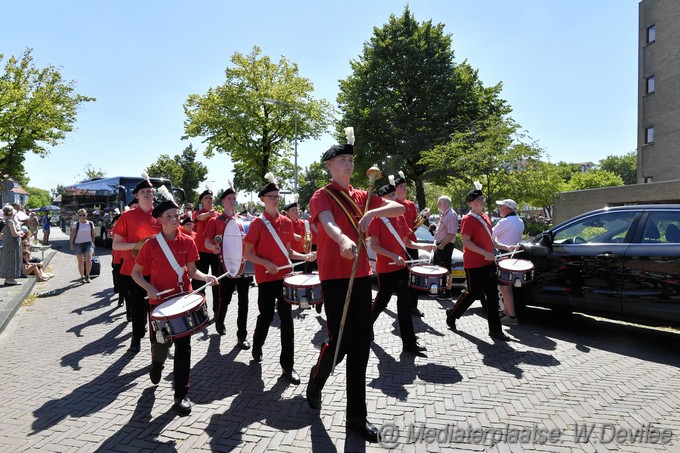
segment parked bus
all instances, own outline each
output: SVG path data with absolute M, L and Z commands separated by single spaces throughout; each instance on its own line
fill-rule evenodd
M 95 178 L 86 180 L 79 183 L 64 187 L 61 197 L 61 215 L 62 221 L 61 228 L 66 234 L 70 233 L 70 227 L 77 219 L 76 212 L 83 207 L 88 213 L 88 220 L 93 222 L 95 229 L 95 240 L 98 245 L 110 246 L 111 241 L 110 234 L 113 219 L 117 213 L 123 212 L 128 203 L 135 197 L 132 192 L 137 184 L 141 181 L 142 177 L 117 176 L 113 177 Z M 181 205 L 185 199 L 184 192 L 181 188 L 174 188 L 170 180 L 163 178 L 150 178 L 152 185 L 157 188 L 164 185 L 174 196 L 177 203 Z M 160 202 L 158 192 L 155 201 Z

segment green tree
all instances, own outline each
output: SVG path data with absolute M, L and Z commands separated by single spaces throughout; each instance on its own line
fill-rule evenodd
M 356 185 L 366 184 L 365 174 L 370 165 L 377 164 L 384 174 L 395 174 L 401 169 L 408 180 L 414 182 L 418 206 L 425 206 L 424 179 L 427 167 L 421 160 L 422 153 L 447 142 L 452 132 L 469 130 L 470 125 L 492 113 L 505 111 L 504 103 L 497 100 L 496 96 L 500 91 L 500 85 L 484 88 L 475 71 L 466 62 L 456 65 L 451 47 L 451 36 L 444 33 L 444 25 L 416 21 L 407 5 L 401 18 L 391 15 L 388 22 L 381 28 L 375 27 L 371 38 L 364 46 L 362 55 L 356 60 L 351 61 L 352 74 L 340 82 L 338 101 L 343 119 L 338 125 L 338 137 L 343 140 L 342 128 L 353 125 L 356 135 L 355 166 L 360 179 Z
M 27 48 L 19 59 L 12 55 L 6 62 L 3 73 L 0 77 L 0 174 L 5 174 L 25 185 L 28 179 L 24 165 L 26 152 L 31 152 L 43 157 L 49 154 L 47 147 L 59 145 L 65 138 L 66 133 L 72 131 L 78 109 L 83 103 L 94 101 L 95 98 L 83 96 L 75 93 L 75 82 L 63 80 L 59 71 L 53 65 L 41 69 L 35 66 L 31 55 L 32 49 Z M 5 57 L 0 53 L 0 62 Z
M 300 179 L 299 190 L 299 200 L 300 206 L 306 209 L 309 209 L 309 203 L 315 191 L 329 182 L 330 176 L 324 163 L 318 162 L 314 162 L 299 175 Z
M 105 171 L 100 168 L 99 169 L 95 169 L 93 165 L 89 162 L 83 167 L 83 171 L 85 175 L 85 179 L 88 179 L 101 178 L 105 176 Z
M 590 171 L 574 173 L 569 181 L 565 190 L 580 190 L 623 185 L 623 181 L 621 176 L 605 170 L 590 170 Z
M 184 105 L 186 137 L 203 137 L 207 146 L 204 153 L 208 158 L 217 153 L 229 154 L 234 165 L 234 184 L 242 190 L 251 191 L 259 189 L 264 183 L 264 175 L 271 170 L 282 184 L 291 178 L 294 171 L 290 158 L 296 119 L 298 141 L 319 137 L 331 123 L 333 108 L 326 100 L 314 100 L 311 96 L 313 86 L 310 80 L 299 75 L 297 65 L 282 57 L 276 64 L 267 56 L 263 56 L 260 48 L 255 46 L 250 54 L 235 53 L 231 60 L 233 67 L 225 69 L 226 79 L 224 84 L 211 88 L 202 96 L 195 94 L 190 95 Z M 277 100 L 278 104 L 268 104 L 265 99 Z
M 60 184 L 55 188 L 50 190 L 51 194 L 53 199 L 57 197 L 62 194 L 64 190 L 64 186 Z
M 454 180 L 463 181 L 468 190 L 472 190 L 474 181 L 479 181 L 488 200 L 487 205 L 490 210 L 494 207 L 493 202 L 503 196 L 512 196 L 513 181 L 520 181 L 527 163 L 538 159 L 542 151 L 536 145 L 523 143 L 519 140 L 524 137 L 518 133 L 519 126 L 510 118 L 492 117 L 479 121 L 473 127 L 466 131 L 454 133 L 450 142 L 423 153 L 421 163 L 430 169 L 428 173 L 435 181 L 442 185 L 447 185 Z
M 565 170 L 568 170 L 568 164 L 561 163 L 557 164 L 537 160 L 528 162 L 523 171 L 516 180 L 516 184 L 513 186 L 515 195 L 508 195 L 508 197 L 523 201 L 529 205 L 535 207 L 542 207 L 546 218 L 552 218 L 553 214 L 553 199 L 568 186 L 565 177 Z M 567 179 L 571 177 L 572 172 L 569 172 Z
M 637 184 L 637 151 L 632 151 L 621 156 L 610 155 L 600 161 L 598 166 L 600 170 L 605 170 L 620 176 L 625 185 Z
M 174 187 L 183 188 L 185 192 L 185 202 L 197 203 L 198 199 L 197 189 L 202 181 L 207 177 L 208 172 L 208 168 L 200 162 L 196 161 L 196 152 L 191 144 L 184 149 L 181 155 L 176 155 L 172 158 L 166 154 L 160 155 L 156 162 L 150 165 L 146 170 L 149 176 L 168 178 L 172 183 Z
M 42 189 L 27 186 L 25 189 L 28 194 L 28 199 L 26 205 L 26 207 L 33 209 L 43 206 L 52 204 L 52 197 L 49 191 Z

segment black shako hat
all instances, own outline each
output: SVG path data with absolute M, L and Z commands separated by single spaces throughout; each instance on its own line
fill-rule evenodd
M 187 223 L 192 222 L 193 224 L 193 219 L 191 217 L 187 216 L 186 216 L 180 221 L 180 225 L 185 225 Z
M 401 184 L 407 183 L 403 172 L 401 171 L 398 172 L 399 177 L 395 178 L 394 183 L 395 187 Z
M 269 181 L 269 183 L 265 185 L 262 189 L 258 194 L 258 197 L 261 197 L 270 192 L 275 191 L 279 191 L 280 189 L 278 185 L 278 182 L 275 177 L 270 171 L 265 175 L 265 179 Z
M 175 202 L 170 200 L 166 200 L 155 207 L 152 212 L 152 216 L 155 218 L 159 218 L 164 212 L 170 209 L 179 209 L 179 207 Z
M 226 197 L 231 194 L 236 194 L 236 191 L 232 188 L 231 187 L 227 189 L 220 195 L 220 200 L 222 200 Z
M 466 202 L 468 203 L 472 201 L 481 196 L 485 196 L 481 189 L 475 189 L 468 192 L 466 198 Z
M 139 191 L 146 188 L 153 188 L 152 184 L 146 179 L 143 179 L 136 185 L 132 192 L 134 194 L 135 194 Z
M 396 187 L 391 184 L 387 184 L 381 187 L 380 187 L 376 193 L 377 195 L 382 197 L 383 196 L 387 195 L 396 191 Z
M 283 208 L 284 211 L 288 211 L 290 209 L 294 207 L 299 207 L 299 203 L 297 202 L 293 202 L 287 205 Z
M 354 146 L 350 144 L 345 144 L 343 145 L 335 145 L 330 148 L 323 154 L 322 159 L 323 162 L 327 161 L 339 155 L 347 154 L 354 155 Z
M 209 195 L 213 195 L 213 192 L 211 190 L 207 189 L 200 194 L 199 198 L 199 202 L 201 201 L 204 196 Z

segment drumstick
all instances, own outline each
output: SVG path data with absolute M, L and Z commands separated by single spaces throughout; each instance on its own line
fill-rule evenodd
M 156 293 L 156 296 L 160 296 L 161 295 L 166 294 L 173 291 L 173 288 L 170 288 Z M 143 299 L 149 299 L 149 297 L 147 296 Z
M 518 249 L 516 248 L 515 249 L 510 256 L 510 259 L 512 259 L 514 255 L 517 251 Z M 518 247 L 520 243 L 517 243 L 515 247 Z
M 279 271 L 288 268 L 293 268 L 304 263 L 304 261 L 300 261 L 302 262 L 298 262 L 285 265 L 277 267 L 277 271 Z
M 513 252 L 509 252 L 502 254 L 496 255 L 496 258 L 505 256 L 510 255 L 511 255 L 511 258 L 516 252 L 519 253 L 523 252 L 525 250 L 518 250 Z
M 207 287 L 210 286 L 209 283 L 205 283 L 207 284 L 203 285 L 197 289 L 195 290 L 186 295 L 192 295 L 197 293 L 201 291 Z M 226 272 L 215 279 L 218 281 L 225 277 L 229 275 L 229 272 Z
M 422 258 L 424 259 L 405 260 L 404 263 L 407 264 L 422 262 L 426 262 L 429 260 L 426 258 Z M 395 262 L 390 262 L 389 265 L 395 265 L 400 264 Z

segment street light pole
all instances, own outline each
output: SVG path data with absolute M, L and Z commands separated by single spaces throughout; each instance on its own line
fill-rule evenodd
M 297 107 L 293 104 L 273 99 L 268 98 L 264 98 L 265 103 L 274 105 L 277 104 L 284 105 L 292 108 L 294 112 L 294 192 L 298 194 L 298 162 L 297 164 L 298 156 L 297 146 L 298 128 L 298 112 Z

